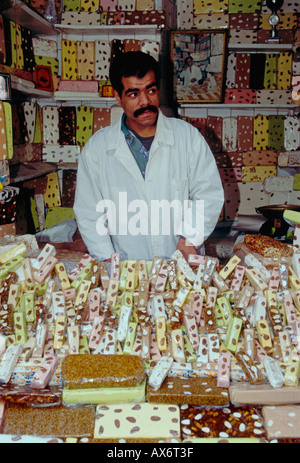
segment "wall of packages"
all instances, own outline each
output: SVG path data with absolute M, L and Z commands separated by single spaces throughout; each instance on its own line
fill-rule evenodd
M 139 49 L 159 59 L 162 70 L 163 110 L 194 125 L 206 139 L 214 155 L 224 188 L 225 202 L 218 226 L 257 216 L 258 206 L 300 205 L 300 0 L 285 0 L 278 10 L 277 43 L 271 42 L 270 10 L 265 0 L 55 0 L 57 18 L 55 24 L 44 22 L 47 0 L 4 0 L 0 10 L 0 76 L 8 77 L 10 98 L 0 100 L 0 442 L 144 444 L 168 444 L 168 457 L 201 456 L 196 443 L 300 443 L 300 220 L 292 214 L 295 224 L 289 243 L 241 229 L 243 237 L 226 260 L 214 255 L 189 255 L 186 260 L 178 249 L 169 259 L 157 255 L 150 261 L 123 259 L 115 252 L 105 264 L 84 251 L 61 249 L 52 242 L 37 243 L 36 234 L 75 217 L 73 210 L 78 162 L 83 148 L 94 133 L 118 120 L 121 109 L 115 105 L 108 69 L 117 54 Z M 227 36 L 222 101 L 215 104 L 177 102 L 173 87 L 170 37 L 173 32 L 225 31 Z M 114 445 L 110 458 L 127 456 Z

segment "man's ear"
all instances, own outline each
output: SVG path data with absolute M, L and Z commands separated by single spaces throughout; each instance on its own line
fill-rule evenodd
M 122 106 L 121 101 L 121 99 L 118 92 L 115 90 L 114 91 L 114 96 L 117 102 L 120 106 Z

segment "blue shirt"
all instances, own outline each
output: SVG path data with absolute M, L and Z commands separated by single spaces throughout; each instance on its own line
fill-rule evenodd
M 144 178 L 145 178 L 145 174 L 146 166 L 148 161 L 150 148 L 148 150 L 142 142 L 140 138 L 127 127 L 126 120 L 126 116 L 124 112 L 122 119 L 121 128 L 125 136 L 125 138 L 130 150 L 134 157 L 137 163 Z M 151 147 L 151 142 L 150 145 Z

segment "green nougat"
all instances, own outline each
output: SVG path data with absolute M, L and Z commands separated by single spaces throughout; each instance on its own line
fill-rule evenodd
M 223 321 L 225 326 L 228 326 L 229 322 L 233 317 L 233 313 L 231 305 L 229 300 L 226 296 L 222 296 L 218 298 L 217 299 L 217 304 L 219 307 L 222 315 Z
M 229 322 L 227 329 L 226 338 L 225 336 L 224 344 L 225 346 L 230 352 L 235 353 L 237 349 L 238 342 L 242 328 L 243 320 L 237 317 L 233 317 Z
M 24 345 L 27 341 L 27 329 L 25 313 L 23 312 L 15 312 L 14 315 L 14 324 L 15 336 L 16 344 L 19 344 Z

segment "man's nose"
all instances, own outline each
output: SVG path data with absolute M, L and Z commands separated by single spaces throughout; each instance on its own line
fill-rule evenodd
M 147 92 L 141 92 L 140 94 L 140 98 L 139 100 L 140 104 L 144 105 L 148 105 L 148 104 L 150 100 L 149 96 Z

